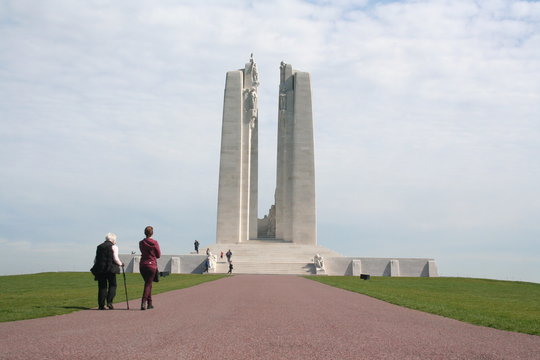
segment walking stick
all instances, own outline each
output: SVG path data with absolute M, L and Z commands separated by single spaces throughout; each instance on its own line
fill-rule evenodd
M 127 291 L 126 278 L 124 269 L 124 265 L 122 265 L 122 269 L 124 284 L 126 299 L 127 308 L 129 311 L 129 305 Z

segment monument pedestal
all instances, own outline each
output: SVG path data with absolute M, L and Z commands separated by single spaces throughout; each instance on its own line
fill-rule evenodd
M 229 249 L 233 254 L 231 258 L 234 266 L 233 274 L 282 274 L 305 275 L 314 275 L 316 272 L 313 259 L 316 254 L 320 254 L 323 258 L 336 257 L 341 257 L 341 255 L 331 250 L 321 246 L 302 245 L 278 240 L 250 240 L 245 242 L 234 244 L 214 244 L 201 248 L 204 252 L 208 247 L 212 253 L 219 256 L 221 252 L 226 253 Z M 228 270 L 228 264 L 224 256 L 224 259 L 218 259 L 216 273 L 226 273 Z

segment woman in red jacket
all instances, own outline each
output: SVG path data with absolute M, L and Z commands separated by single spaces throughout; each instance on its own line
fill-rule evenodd
M 141 310 L 151 309 L 153 308 L 151 295 L 152 283 L 158 271 L 157 260 L 161 255 L 160 247 L 156 240 L 152 239 L 153 231 L 153 226 L 147 226 L 144 231 L 146 238 L 139 242 L 139 248 L 142 254 L 140 262 L 140 272 L 145 282 L 141 305 Z

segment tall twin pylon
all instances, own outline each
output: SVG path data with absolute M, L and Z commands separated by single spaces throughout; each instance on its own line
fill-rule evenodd
M 275 204 L 270 208 L 269 214 L 262 219 L 257 218 L 258 200 L 258 95 L 259 78 L 257 66 L 252 56 L 243 69 L 227 72 L 224 99 L 218 197 L 217 233 L 216 243 L 221 244 L 241 243 L 262 238 L 267 239 L 271 238 L 304 245 L 316 245 L 316 221 L 315 198 L 313 126 L 310 77 L 309 73 L 293 70 L 290 64 L 280 63 L 280 74 L 277 158 Z

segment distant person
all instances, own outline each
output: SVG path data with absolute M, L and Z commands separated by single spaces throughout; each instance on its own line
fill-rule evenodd
M 222 250 L 220 254 L 220 259 L 223 259 L 224 253 Z
M 98 282 L 98 304 L 99 310 L 105 310 L 105 301 L 109 310 L 114 309 L 113 304 L 113 300 L 116 294 L 117 283 L 116 280 L 116 274 L 120 273 L 120 266 L 124 266 L 118 256 L 118 248 L 116 245 L 117 236 L 113 233 L 108 233 L 105 238 L 106 240 L 101 244 L 97 246 L 96 254 L 94 262 L 94 265 L 91 270 Z
M 152 298 L 151 293 L 153 281 L 158 271 L 157 260 L 161 255 L 160 247 L 157 241 L 152 238 L 153 234 L 153 226 L 147 226 L 144 231 L 146 238 L 139 242 L 139 248 L 142 254 L 140 262 L 140 271 L 145 283 L 141 303 L 141 310 L 153 309 Z
M 198 240 L 195 240 L 194 244 L 194 248 L 197 254 L 199 254 L 199 244 Z
M 229 269 L 228 274 L 232 274 L 233 269 L 233 265 L 232 262 L 229 262 Z
M 230 264 L 231 261 L 232 253 L 230 249 L 229 249 L 226 254 L 227 260 Z
M 206 253 L 207 256 L 212 254 L 211 253 L 211 252 L 209 248 L 207 248 Z

